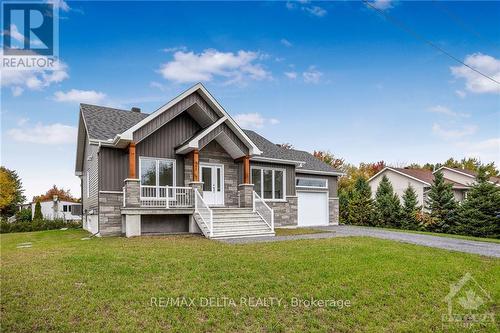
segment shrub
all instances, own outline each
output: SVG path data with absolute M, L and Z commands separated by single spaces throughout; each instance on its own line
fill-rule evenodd
M 39 219 L 28 222 L 17 221 L 13 223 L 8 223 L 4 221 L 0 222 L 0 233 L 25 232 L 35 231 L 50 230 L 59 229 L 64 227 L 74 229 L 82 227 L 81 221 L 65 221 L 61 219 L 55 220 L 47 220 Z
M 32 219 L 32 213 L 31 209 L 22 209 L 18 211 L 17 211 L 15 215 L 16 215 L 16 221 L 23 222 L 30 222 Z

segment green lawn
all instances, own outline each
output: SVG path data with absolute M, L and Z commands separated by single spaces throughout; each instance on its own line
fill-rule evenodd
M 491 294 L 492 300 L 484 306 L 487 311 L 495 312 L 498 324 L 498 302 L 500 295 L 500 260 L 371 238 L 342 238 L 234 245 L 212 241 L 196 236 L 149 237 L 128 239 L 116 238 L 81 240 L 87 233 L 80 230 L 34 232 L 1 235 L 1 332 L 67 331 L 106 332 L 162 331 L 193 332 L 296 332 L 409 331 L 416 332 L 442 331 L 442 317 L 447 308 L 443 299 L 449 291 L 449 286 L 469 271 L 481 286 Z M 198 300 L 219 297 L 219 305 L 223 305 L 223 297 L 238 301 L 243 297 L 283 297 L 283 306 L 253 307 L 240 305 L 221 307 L 202 307 L 199 300 L 196 307 L 159 307 L 162 298 L 185 296 Z M 349 300 L 352 304 L 343 308 L 290 306 L 293 297 L 300 299 L 324 299 Z M 491 325 L 471 330 L 495 332 L 496 328 Z M 32 242 L 32 248 L 17 248 L 18 243 Z M 452 326 L 451 331 L 464 331 L 458 326 Z
M 310 228 L 275 228 L 276 237 L 277 236 L 286 236 L 297 235 L 310 234 L 323 233 L 328 232 L 322 230 Z

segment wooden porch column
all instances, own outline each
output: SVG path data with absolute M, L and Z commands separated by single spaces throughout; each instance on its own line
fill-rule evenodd
M 250 184 L 250 165 L 249 160 L 250 162 L 250 158 L 247 154 L 243 159 L 244 174 L 243 181 L 244 184 Z
M 193 182 L 199 182 L 199 153 L 198 149 L 194 149 L 196 150 L 193 150 Z
M 128 178 L 135 179 L 136 179 L 136 154 L 135 147 L 136 149 L 135 143 L 131 142 L 128 147 L 129 153 L 129 173 Z

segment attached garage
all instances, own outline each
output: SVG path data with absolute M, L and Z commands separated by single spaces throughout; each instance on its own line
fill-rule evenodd
M 328 192 L 308 191 L 297 191 L 298 201 L 298 226 L 320 226 L 329 224 L 328 194 Z

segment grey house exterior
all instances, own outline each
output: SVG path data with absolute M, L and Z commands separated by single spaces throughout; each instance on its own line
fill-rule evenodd
M 101 236 L 135 236 L 147 234 L 187 232 L 201 233 L 210 238 L 239 237 L 259 235 L 274 235 L 274 226 L 297 226 L 338 224 L 337 178 L 342 174 L 306 152 L 279 147 L 253 131 L 242 130 L 202 84 L 196 84 L 151 114 L 141 113 L 139 109 L 123 110 L 85 104 L 80 104 L 80 113 L 75 174 L 81 178 L 84 228 Z

